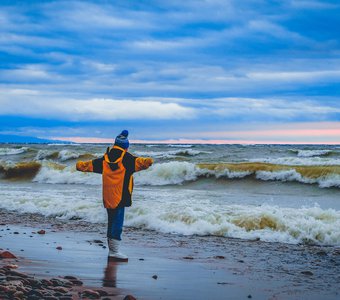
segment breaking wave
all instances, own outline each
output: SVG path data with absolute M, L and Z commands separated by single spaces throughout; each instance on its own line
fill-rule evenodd
M 0 156 L 15 155 L 24 153 L 28 151 L 30 149 L 27 147 L 22 147 L 18 148 L 0 148 Z
M 207 154 L 212 153 L 207 151 L 202 151 L 191 149 L 179 149 L 177 150 L 170 151 L 164 152 L 165 151 L 161 152 L 152 151 L 154 152 L 148 151 L 137 151 L 135 154 L 139 156 L 150 156 L 154 158 L 174 158 L 180 156 L 185 157 L 196 156 L 202 154 Z
M 140 173 L 135 174 L 135 181 L 136 185 L 153 186 L 180 185 L 206 178 L 213 178 L 220 180 L 250 178 L 265 181 L 298 182 L 306 184 L 316 184 L 322 188 L 326 188 L 333 187 L 340 188 L 340 165 L 285 165 L 253 162 L 245 163 L 220 163 L 198 164 L 187 162 L 172 161 L 172 162 L 159 163 L 155 164 L 150 168 Z M 3 178 L 31 179 L 35 182 L 57 184 L 78 184 L 101 185 L 101 176 L 93 173 L 84 173 L 76 171 L 75 165 L 68 166 L 49 161 L 32 161 L 13 164 L 0 164 L 0 173 Z
M 289 208 L 265 204 L 260 206 L 227 204 L 221 205 L 213 202 L 208 199 L 204 201 L 198 201 L 194 198 L 184 198 L 181 194 L 173 195 L 166 201 L 154 194 L 148 194 L 144 197 L 150 201 L 143 200 L 137 201 L 126 212 L 125 226 L 167 233 L 187 235 L 214 236 L 266 241 L 267 242 L 279 242 L 293 244 L 311 244 L 340 246 L 340 212 L 333 209 L 322 209 L 318 206 L 312 207 Z M 106 214 L 102 206 L 101 199 L 97 195 L 88 195 L 85 190 L 79 194 L 79 189 L 75 188 L 70 190 L 67 195 L 57 190 L 52 191 L 34 190 L 32 194 L 27 195 L 24 191 L 12 190 L 10 196 L 4 198 L 0 203 L 0 207 L 22 213 L 37 213 L 47 216 L 53 216 L 64 219 L 80 218 L 85 221 L 96 223 L 106 223 Z
M 0 175 L 2 178 L 9 179 L 30 179 L 34 177 L 39 171 L 42 165 L 38 162 L 33 162 L 35 161 L 31 162 L 21 162 L 16 164 L 12 163 L 1 163 L 0 166 Z
M 148 229 L 162 232 L 189 235 L 209 235 L 247 239 L 258 239 L 269 242 L 279 242 L 295 244 L 300 243 L 309 244 L 332 245 L 340 245 L 340 212 L 332 209 L 324 210 L 318 207 L 306 208 L 285 208 L 274 206 L 264 205 L 260 206 L 240 205 L 228 205 L 223 207 L 214 205 L 200 206 L 198 207 L 194 200 L 181 203 L 175 203 L 163 204 L 159 206 L 155 205 L 150 209 L 146 204 L 139 207 L 133 207 L 127 211 L 126 220 L 126 225 L 135 227 Z
M 191 144 L 169 144 L 166 146 L 170 147 L 181 148 L 190 148 L 194 146 Z
M 340 165 L 340 159 L 333 158 L 327 157 L 281 157 L 279 158 L 263 158 L 249 159 L 250 162 L 261 163 L 266 163 L 282 165 L 302 165 L 300 166 L 308 165 L 312 166 L 317 165 L 321 165 L 319 166 L 326 165 L 324 166 L 331 165 Z
M 326 150 L 328 149 L 322 150 L 307 150 L 295 149 L 291 149 L 290 151 L 297 154 L 298 157 L 310 157 L 323 156 L 327 156 L 333 153 L 335 152 L 332 150 Z
M 37 160 L 42 160 L 47 159 L 58 160 L 63 162 L 68 160 L 79 159 L 77 158 L 86 159 L 92 159 L 96 157 L 96 155 L 89 153 L 83 153 L 83 154 L 72 151 L 67 150 L 55 151 L 43 150 L 39 150 L 35 158 Z

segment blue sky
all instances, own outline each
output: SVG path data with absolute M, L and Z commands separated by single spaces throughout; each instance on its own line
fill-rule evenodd
M 113 139 L 122 128 L 129 128 L 131 140 L 158 140 L 249 142 L 278 142 L 335 143 L 340 141 L 340 1 L 289 0 L 285 1 L 229 1 L 225 0 L 187 1 L 2 1 L 0 7 L 0 133 L 25 135 L 46 138 L 64 138 L 76 140 L 97 139 Z

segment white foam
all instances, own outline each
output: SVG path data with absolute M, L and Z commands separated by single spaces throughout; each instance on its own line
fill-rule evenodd
M 297 243 L 309 243 L 327 245 L 340 245 L 340 212 L 332 209 L 323 210 L 318 207 L 308 208 L 284 208 L 265 205 L 261 206 L 239 205 L 234 205 L 218 206 L 208 202 L 208 205 L 198 205 L 196 200 L 185 199 L 187 201 L 175 201 L 168 203 L 156 203 L 151 207 L 144 203 L 132 208 L 127 211 L 126 221 L 126 225 L 141 228 L 145 228 L 162 232 L 189 235 L 211 235 L 247 239 L 252 239 L 259 238 L 264 241 L 270 242 Z
M 168 233 L 188 235 L 210 235 L 246 239 L 260 239 L 267 242 L 298 243 L 307 243 L 340 246 L 340 211 L 332 209 L 322 209 L 318 207 L 281 207 L 274 205 L 268 205 L 230 204 L 218 201 L 214 202 L 214 191 L 197 191 L 182 189 L 178 192 L 172 189 L 162 189 L 148 188 L 140 188 L 136 191 L 133 206 L 126 210 L 125 225 Z M 0 202 L 0 207 L 5 209 L 31 213 L 37 213 L 47 216 L 56 216 L 66 219 L 77 217 L 92 223 L 106 223 L 106 213 L 102 207 L 100 187 L 88 187 L 70 186 L 66 189 L 57 187 L 27 189 L 23 187 L 14 186 L 5 189 Z
M 74 217 L 81 218 L 92 223 L 102 223 L 106 222 L 106 214 L 103 208 L 100 195 L 101 189 L 98 189 L 98 195 L 90 194 L 85 190 L 79 190 L 79 187 L 73 189 L 70 185 L 67 190 L 54 189 L 52 188 L 38 190 L 40 189 L 21 190 L 17 188 L 11 189 L 7 189 L 6 197 L 2 197 L 2 201 L 0 202 L 0 206 L 6 210 L 19 211 L 19 213 L 37 213 L 46 216 L 56 216 L 62 219 L 70 219 Z
M 48 165 L 44 165 L 40 170 L 33 180 L 33 182 L 45 183 L 54 184 L 78 184 L 97 185 L 101 185 L 101 174 L 79 172 L 75 168 L 75 166 L 69 166 L 62 170 L 54 169 Z
M 180 148 L 190 148 L 194 146 L 191 144 L 168 144 L 167 146 L 171 147 Z
M 297 156 L 300 157 L 307 157 L 324 156 L 329 154 L 334 151 L 332 150 L 325 149 L 323 150 L 305 150 L 297 149 L 293 149 L 290 151 L 297 153 Z
M 58 157 L 61 161 L 65 161 L 71 159 L 75 159 L 79 157 L 80 155 L 80 154 L 67 150 L 61 150 L 58 155 Z
M 262 180 L 267 181 L 271 180 L 287 182 L 285 181 L 293 181 L 310 184 L 318 184 L 322 188 L 336 187 L 340 187 L 340 175 L 336 174 L 333 174 L 316 178 L 308 178 L 304 177 L 294 169 L 289 170 L 273 171 L 256 171 L 256 178 Z
M 58 151 L 44 150 L 39 150 L 37 154 L 36 155 L 35 159 L 38 160 L 42 160 L 52 155 L 52 154 L 57 152 Z
M 226 170 L 217 171 L 212 173 L 210 172 L 206 172 L 206 174 L 212 174 L 217 178 L 223 178 L 223 177 L 231 179 L 236 178 L 243 178 L 252 174 L 252 172 L 250 171 L 231 171 L 228 169 L 224 169 Z
M 139 156 L 149 156 L 155 158 L 174 158 L 178 156 L 196 156 L 202 154 L 207 154 L 212 153 L 207 151 L 202 151 L 191 149 L 178 149 L 178 150 L 162 152 L 161 151 L 155 152 L 157 151 L 136 151 L 135 154 Z
M 275 164 L 288 165 L 340 165 L 340 159 L 324 157 L 281 157 L 279 158 L 262 158 L 250 159 L 247 161 L 252 162 L 258 162 Z
M 196 180 L 198 175 L 198 170 L 195 164 L 186 162 L 169 162 L 163 163 L 155 164 L 150 168 L 140 173 L 135 173 L 136 184 L 143 185 L 162 185 L 177 184 L 181 184 L 186 181 Z
M 172 161 L 173 162 L 158 163 L 146 170 L 134 174 L 136 185 L 150 186 L 180 185 L 186 182 L 195 181 L 202 177 L 209 177 L 233 179 L 236 178 L 243 178 L 253 174 L 251 171 L 231 171 L 227 168 L 220 170 L 210 170 L 202 168 L 198 168 L 196 164 L 188 162 L 184 162 Z M 101 185 L 101 174 L 85 173 L 76 171 L 75 166 L 69 166 L 62 170 L 60 170 L 45 162 L 39 172 L 33 180 L 35 182 L 55 184 L 76 184 Z M 304 177 L 293 168 L 289 170 L 271 171 L 255 171 L 255 177 L 259 180 L 267 181 L 298 182 L 309 184 L 318 184 L 320 188 L 340 187 L 340 175 L 336 174 L 330 174 L 326 176 L 322 176 L 317 178 L 308 178 Z
M 27 147 L 23 147 L 19 148 L 0 148 L 0 156 L 13 155 L 21 154 L 26 152 L 30 149 Z

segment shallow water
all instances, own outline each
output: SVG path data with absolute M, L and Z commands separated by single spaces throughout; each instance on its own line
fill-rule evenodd
M 132 145 L 130 151 L 137 155 L 150 156 L 155 159 L 155 164 L 148 170 L 135 174 L 135 185 L 132 208 L 127 209 L 125 226 L 154 230 L 159 232 L 189 235 L 209 235 L 247 239 L 259 239 L 270 242 L 314 244 L 340 246 L 340 150 L 338 146 L 254 145 L 250 146 L 234 145 Z M 75 161 L 99 158 L 106 149 L 106 145 L 2 145 L 0 149 L 0 172 L 2 176 L 0 183 L 0 207 L 11 211 L 35 213 L 66 219 L 81 219 L 94 223 L 106 223 L 105 214 L 101 201 L 101 176 L 97 174 L 87 174 L 75 171 Z

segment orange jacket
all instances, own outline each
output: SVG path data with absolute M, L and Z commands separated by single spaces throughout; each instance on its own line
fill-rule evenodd
M 76 169 L 83 172 L 93 172 L 102 174 L 103 203 L 105 208 L 113 208 L 131 206 L 132 202 L 131 199 L 133 188 L 133 173 L 139 171 L 149 168 L 153 164 L 153 159 L 134 156 L 122 148 L 114 145 L 112 148 L 108 148 L 107 151 L 102 158 L 84 162 L 82 161 L 77 162 Z

